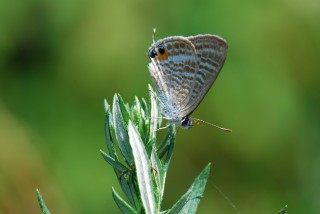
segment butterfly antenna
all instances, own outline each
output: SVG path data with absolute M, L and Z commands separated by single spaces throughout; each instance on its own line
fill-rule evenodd
M 155 42 L 155 40 L 154 37 L 155 39 L 156 28 L 153 28 L 152 40 L 152 44 L 156 43 Z
M 227 128 L 224 128 L 212 123 L 210 123 L 206 121 L 196 118 L 192 118 L 192 120 L 193 120 L 205 123 L 206 124 L 213 126 L 221 130 L 228 132 L 232 132 L 232 130 Z

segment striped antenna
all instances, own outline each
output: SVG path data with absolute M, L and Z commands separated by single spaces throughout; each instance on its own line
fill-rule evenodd
M 215 124 L 211 123 L 208 122 L 197 118 L 191 118 L 192 120 L 205 123 L 206 124 L 213 126 L 223 131 L 230 132 L 232 132 L 232 130 L 227 128 L 224 128 Z

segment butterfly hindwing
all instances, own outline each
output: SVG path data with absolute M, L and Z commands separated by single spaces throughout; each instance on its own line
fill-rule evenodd
M 154 58 L 150 57 L 151 61 L 149 65 L 149 71 L 158 90 L 159 98 L 163 106 L 164 114 L 168 117 L 183 117 L 180 113 L 183 106 L 186 105 L 190 97 L 193 83 L 198 69 L 198 65 L 196 53 L 192 43 L 184 37 L 174 36 L 176 37 L 169 37 L 158 41 L 150 48 L 149 52 L 155 50 L 157 54 Z M 160 48 L 164 48 L 164 53 L 161 52 Z
M 223 65 L 226 58 L 227 52 L 227 44 L 225 40 L 217 36 L 216 35 L 205 35 L 200 35 L 188 37 L 188 39 L 195 47 L 199 68 L 196 74 L 195 80 L 193 83 L 190 99 L 183 109 L 183 114 L 190 115 L 194 110 L 200 103 L 216 79 Z

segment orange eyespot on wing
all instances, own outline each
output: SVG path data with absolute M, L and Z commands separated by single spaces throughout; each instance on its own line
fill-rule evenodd
M 158 57 L 155 57 L 155 60 L 160 60 L 158 61 L 167 60 L 168 59 L 168 55 L 166 51 L 165 52 L 161 54 L 160 53 L 156 56 Z

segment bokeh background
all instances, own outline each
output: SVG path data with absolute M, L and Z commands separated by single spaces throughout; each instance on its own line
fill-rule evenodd
M 193 116 L 233 129 L 233 133 L 229 134 L 203 124 L 186 131 L 181 129 L 178 133 L 176 149 L 168 176 L 163 208 L 169 208 L 185 191 L 208 162 L 213 162 L 213 167 L 204 196 L 199 207 L 199 213 L 235 213 L 234 204 L 241 213 L 275 213 L 287 203 L 289 213 L 320 213 L 320 81 L 320 2 L 316 0 L 266 0 L 262 1 L 186 0 L 122 0 L 89 1 L 73 0 L 62 1 L 36 0 L 20 1 L 0 1 L 0 213 L 40 213 L 37 202 L 35 189 L 39 188 L 52 213 L 120 213 L 111 196 L 112 185 L 120 192 L 113 170 L 102 159 L 98 149 L 106 149 L 104 135 L 104 97 L 111 103 L 114 93 L 120 93 L 127 102 L 131 103 L 135 96 L 148 98 L 147 86 L 151 81 L 147 67 L 148 61 L 147 50 L 151 42 L 152 28 L 157 27 L 156 39 L 174 35 L 192 35 L 207 33 L 220 35 L 228 41 L 229 53 L 223 70 L 212 88 Z

